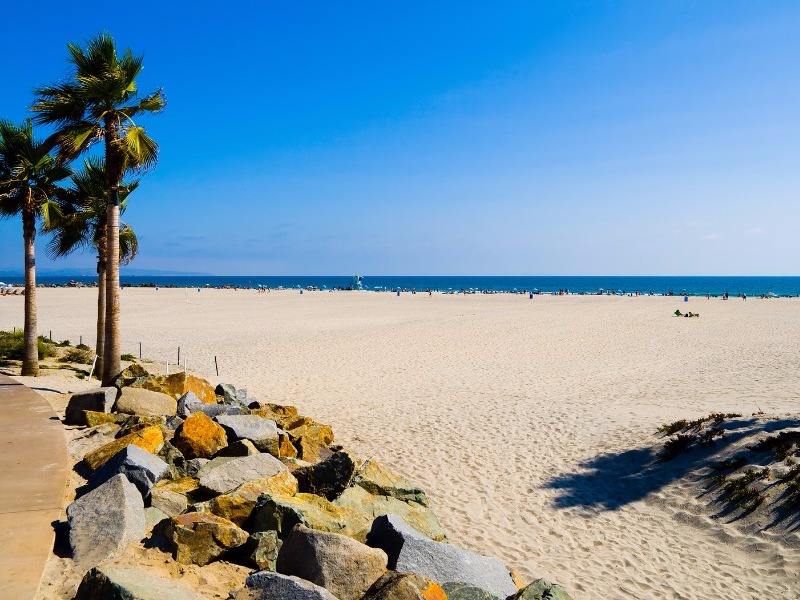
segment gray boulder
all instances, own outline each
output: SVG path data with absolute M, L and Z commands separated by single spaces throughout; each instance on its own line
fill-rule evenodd
M 279 573 L 297 576 L 323 587 L 342 600 L 359 600 L 366 592 L 386 571 L 387 556 L 382 550 L 369 547 L 341 534 L 316 531 L 299 524 L 294 527 L 282 546 L 277 558 L 276 569 Z
M 202 596 L 197 595 L 191 590 L 176 582 L 160 578 L 148 572 L 132 568 L 124 568 L 108 566 L 97 566 L 88 571 L 81 582 L 74 600 L 202 600 Z
M 201 412 L 212 418 L 219 415 L 232 414 L 240 414 L 242 411 L 241 407 L 222 404 L 205 403 L 200 400 L 193 392 L 189 391 L 179 398 L 177 405 L 177 415 L 185 419 L 192 414 L 197 412 Z
M 240 549 L 240 555 L 243 561 L 249 566 L 262 570 L 275 571 L 277 558 L 282 543 L 278 536 L 277 531 L 263 531 L 252 533 L 249 537 L 247 541 Z
M 201 458 L 189 459 L 191 460 L 186 461 L 186 475 L 192 477 L 197 477 L 199 473 L 205 465 L 209 463 L 209 459 Z
M 226 404 L 238 404 L 237 399 L 237 392 L 235 387 L 233 384 L 225 383 L 219 383 L 215 389 L 215 395 L 221 397 L 223 402 Z
M 115 406 L 116 412 L 142 416 L 153 416 L 176 415 L 177 403 L 175 399 L 165 394 L 141 388 L 123 387 Z
M 274 421 L 255 415 L 221 415 L 214 418 L 226 431 L 229 443 L 242 439 L 250 440 L 258 450 L 278 456 L 279 450 L 278 428 Z
M 293 473 L 298 480 L 300 492 L 324 496 L 329 500 L 334 501 L 351 483 L 357 468 L 356 460 L 347 450 L 339 450 L 326 459 L 313 465 L 296 469 Z
M 88 567 L 123 553 L 129 543 L 141 540 L 145 533 L 145 524 L 143 499 L 136 486 L 121 473 L 113 477 L 96 489 L 73 502 L 66 510 L 70 529 L 69 538 L 74 560 L 79 566 Z
M 339 600 L 327 590 L 312 583 L 293 576 L 288 576 L 268 571 L 261 571 L 247 576 L 246 587 L 235 596 L 235 600 Z
M 188 500 L 186 495 L 181 493 L 164 488 L 157 487 L 152 490 L 151 501 L 151 506 L 158 509 L 170 517 L 179 515 L 186 511 L 188 507 Z
M 219 451 L 214 457 L 238 457 L 249 456 L 260 453 L 260 452 L 250 440 L 244 439 L 232 443 Z
M 110 413 L 114 406 L 118 393 L 116 387 L 101 387 L 101 388 L 79 393 L 73 394 L 70 399 L 65 412 L 65 423 L 71 425 L 86 425 L 84 411 L 93 411 L 97 412 Z
M 145 521 L 145 529 L 146 533 L 150 532 L 161 522 L 169 518 L 169 516 L 161 510 L 152 506 L 144 509 Z
M 288 469 L 282 462 L 269 454 L 262 454 L 255 455 L 238 458 L 233 458 L 211 469 L 203 470 L 199 479 L 201 490 L 218 494 L 227 493 L 245 482 L 256 479 L 270 477 Z
M 445 543 L 433 541 L 409 526 L 398 515 L 384 515 L 375 519 L 366 540 L 369 546 L 383 549 L 387 554 L 389 568 L 401 572 L 419 573 L 440 584 L 451 582 L 460 582 L 474 585 L 499 598 L 506 598 L 515 594 L 517 590 L 503 562 L 497 558 L 478 555 Z
M 118 474 L 123 474 L 135 485 L 145 499 L 149 496 L 153 486 L 169 471 L 169 465 L 158 457 L 135 445 L 130 444 L 113 456 L 93 473 L 89 480 L 88 485 L 91 489 L 98 487 Z

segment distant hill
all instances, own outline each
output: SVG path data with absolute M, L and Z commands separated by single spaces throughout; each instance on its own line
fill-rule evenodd
M 176 276 L 210 276 L 213 274 L 202 272 L 190 272 L 149 269 L 135 269 L 123 268 L 119 270 L 121 276 L 140 277 L 163 276 L 175 277 Z M 48 277 L 93 277 L 97 274 L 95 269 L 85 268 L 64 268 L 66 269 L 44 270 L 37 270 L 37 276 Z M 0 271 L 0 277 L 23 277 L 24 273 L 20 270 L 9 270 L 5 271 Z

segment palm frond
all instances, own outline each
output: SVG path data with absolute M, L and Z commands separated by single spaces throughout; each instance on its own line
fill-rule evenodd
M 120 265 L 129 265 L 138 253 L 138 238 L 130 225 L 123 223 L 119 231 L 119 241 Z
M 157 164 L 158 145 L 153 139 L 147 136 L 143 127 L 136 126 L 132 126 L 126 129 L 120 141 L 124 146 L 129 168 L 139 170 L 147 170 L 153 167 Z

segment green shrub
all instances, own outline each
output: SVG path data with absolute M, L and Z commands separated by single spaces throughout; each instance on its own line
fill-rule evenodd
M 89 349 L 84 350 L 75 348 L 70 350 L 59 360 L 63 362 L 85 364 L 92 364 L 95 354 Z
M 90 350 L 90 348 L 88 345 L 80 343 L 80 344 L 76 346 L 77 349 L 82 350 Z
M 690 435 L 679 434 L 675 438 L 671 438 L 665 442 L 660 458 L 663 461 L 668 461 L 673 459 L 683 452 L 687 452 L 693 444 L 697 441 L 697 437 L 694 435 Z
M 57 347 L 67 347 L 71 345 L 70 341 L 68 340 L 63 340 L 63 341 L 56 344 Z
M 680 431 L 684 429 L 688 426 L 688 422 L 685 419 L 662 425 L 658 429 L 658 431 L 667 435 L 671 435 Z
M 127 354 L 122 354 L 120 358 L 124 361 L 131 361 L 131 362 L 136 360 L 136 358 L 133 354 L 125 353 Z
M 22 360 L 24 355 L 24 334 L 22 330 L 17 330 L 16 332 L 0 331 L 0 358 L 11 360 Z M 52 344 L 47 342 L 45 337 L 40 336 L 37 341 L 38 357 L 40 359 L 51 357 L 54 353 L 54 348 Z

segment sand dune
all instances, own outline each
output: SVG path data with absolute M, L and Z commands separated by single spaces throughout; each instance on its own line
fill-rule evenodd
M 140 340 L 146 357 L 175 362 L 179 345 L 190 369 L 217 381 L 232 381 L 259 398 L 296 405 L 305 413 L 333 426 L 339 440 L 363 457 L 373 456 L 424 485 L 453 542 L 474 550 L 497 555 L 529 577 L 543 577 L 564 584 L 577 599 L 618 598 L 793 598 L 800 587 L 800 554 L 792 540 L 744 533 L 736 524 L 719 521 L 678 466 L 642 476 L 642 467 L 651 459 L 655 428 L 664 422 L 718 412 L 797 414 L 797 358 L 800 354 L 800 300 L 718 300 L 647 297 L 561 297 L 424 295 L 367 293 L 206 291 L 127 289 L 123 293 L 123 352 L 137 353 Z M 94 290 L 39 290 L 40 328 L 60 339 L 94 341 Z M 0 329 L 21 325 L 22 298 L 0 298 Z M 701 313 L 699 320 L 672 317 L 676 307 Z M 214 376 L 214 355 L 218 360 L 221 377 Z

